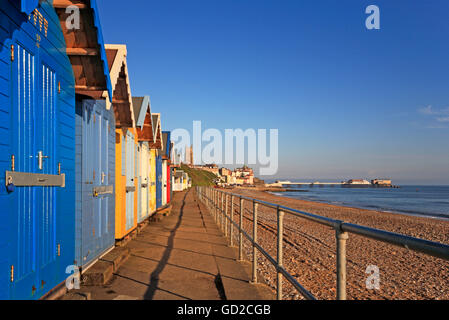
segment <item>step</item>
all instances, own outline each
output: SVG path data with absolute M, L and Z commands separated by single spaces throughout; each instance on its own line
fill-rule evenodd
M 163 218 L 169 216 L 171 213 L 172 207 L 171 205 L 168 207 L 166 207 L 162 209 L 160 209 L 149 218 L 148 221 L 153 222 L 158 222 L 162 221 Z
M 122 264 L 127 260 L 130 255 L 130 249 L 126 247 L 115 247 L 114 249 L 101 258 L 90 268 L 83 274 L 83 284 L 87 286 L 103 285 L 107 283 L 112 277 L 113 273 L 117 271 Z
M 114 264 L 108 261 L 99 260 L 82 275 L 82 281 L 83 285 L 88 286 L 96 286 L 105 284 L 112 278 L 114 270 Z
M 113 271 L 116 272 L 123 263 L 127 260 L 130 255 L 130 249 L 126 247 L 117 247 L 100 259 L 100 261 L 104 261 L 107 262 L 112 263 L 113 267 Z

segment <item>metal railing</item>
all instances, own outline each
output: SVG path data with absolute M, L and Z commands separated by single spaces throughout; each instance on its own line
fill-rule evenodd
M 197 187 L 197 194 L 200 200 L 208 207 L 216 222 L 225 235 L 230 237 L 230 245 L 234 246 L 234 227 L 237 228 L 239 241 L 238 250 L 239 261 L 243 261 L 243 239 L 244 235 L 253 245 L 252 282 L 257 284 L 257 256 L 258 250 L 274 266 L 277 272 L 277 299 L 282 301 L 283 285 L 282 287 L 284 277 L 292 286 L 308 300 L 317 299 L 295 279 L 283 266 L 283 241 L 284 229 L 283 222 L 285 213 L 333 228 L 336 236 L 336 267 L 337 271 L 336 296 L 337 300 L 346 300 L 347 294 L 346 285 L 347 281 L 346 260 L 346 244 L 350 233 L 375 240 L 394 245 L 449 261 L 449 245 L 434 242 L 382 230 L 349 223 L 293 209 L 283 206 L 208 187 Z M 258 220 L 258 209 L 259 205 L 275 209 L 277 213 L 277 259 L 273 258 L 269 253 L 258 244 L 257 230 Z M 252 202 L 253 226 L 252 237 L 243 228 L 244 200 Z M 239 199 L 240 203 L 239 223 L 234 222 L 234 199 Z M 230 206 L 230 215 L 227 214 Z

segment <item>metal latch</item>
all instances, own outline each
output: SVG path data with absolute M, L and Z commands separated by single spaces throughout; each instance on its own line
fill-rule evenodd
M 44 156 L 42 151 L 39 151 L 38 154 L 38 164 L 39 170 L 43 170 L 43 159 L 45 158 L 49 158 L 48 156 Z
M 113 194 L 114 190 L 113 184 L 108 186 L 104 186 L 94 187 L 93 190 L 93 197 L 97 197 L 101 195 Z
M 9 186 L 13 188 L 16 187 L 36 187 L 40 186 L 45 187 L 60 187 L 65 188 L 65 174 L 56 175 L 44 174 L 32 173 L 12 171 L 5 171 L 5 183 L 7 188 Z

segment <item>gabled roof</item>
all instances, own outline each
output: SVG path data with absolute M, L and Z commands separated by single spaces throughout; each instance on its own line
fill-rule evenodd
M 162 152 L 164 159 L 170 160 L 171 142 L 171 132 L 167 131 L 164 131 L 162 132 L 163 140 Z
M 153 126 L 151 110 L 151 104 L 149 95 L 142 97 L 132 97 L 134 112 L 136 119 L 136 127 L 139 141 L 146 141 L 151 144 L 155 143 Z
M 168 133 L 166 132 L 162 132 L 162 145 L 161 152 L 162 150 L 162 155 L 164 158 L 164 159 L 168 158 L 166 157 L 167 153 L 167 143 L 166 143 L 168 140 Z
M 112 88 L 113 88 L 112 103 L 114 110 L 117 128 L 135 128 L 135 118 L 131 90 L 129 82 L 127 63 L 126 56 L 127 58 L 127 50 L 125 45 L 113 45 L 105 44 L 108 63 L 108 67 L 110 71 Z
M 98 99 L 112 97 L 112 87 L 109 72 L 99 16 L 97 7 L 96 0 L 53 0 L 53 6 L 58 15 L 66 43 L 66 50 L 72 65 L 75 79 L 75 90 L 76 94 L 88 96 L 94 99 Z M 70 11 L 66 12 L 67 6 L 75 6 L 79 8 L 80 16 L 80 27 L 77 29 L 68 29 L 66 21 L 74 13 Z M 105 90 L 108 94 L 106 97 Z
M 154 144 L 151 146 L 150 147 L 154 149 L 162 149 L 162 132 L 161 125 L 160 114 L 158 113 L 153 113 L 152 116 L 153 129 L 155 140 L 154 139 Z

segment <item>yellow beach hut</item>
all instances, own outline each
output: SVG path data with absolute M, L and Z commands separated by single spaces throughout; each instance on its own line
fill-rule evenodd
M 135 123 L 135 118 L 129 81 L 126 55 L 127 57 L 127 50 L 125 45 L 105 45 L 110 72 L 113 92 L 112 102 L 114 110 L 116 122 L 115 147 L 116 161 L 115 172 L 116 174 L 115 187 L 116 198 L 115 203 L 115 236 L 116 240 L 122 240 L 137 227 L 137 194 L 136 163 L 136 156 L 138 145 L 138 138 Z

